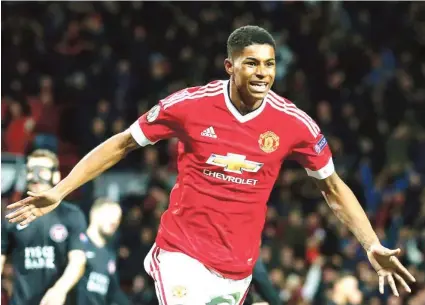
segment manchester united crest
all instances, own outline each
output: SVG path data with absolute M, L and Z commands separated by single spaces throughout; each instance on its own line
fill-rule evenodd
M 260 135 L 258 142 L 260 147 L 263 151 L 267 153 L 271 153 L 275 151 L 278 148 L 279 144 L 279 137 L 275 133 L 271 131 L 268 131 Z

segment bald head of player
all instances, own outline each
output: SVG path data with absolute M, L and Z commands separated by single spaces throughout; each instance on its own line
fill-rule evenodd
M 230 96 L 233 104 L 242 112 L 248 112 L 254 110 L 259 107 L 273 84 L 276 72 L 275 53 L 276 44 L 270 33 L 261 27 L 248 25 L 250 26 L 240 27 L 230 34 L 227 43 L 227 57 L 224 63 L 225 68 L 231 79 L 230 84 Z
M 122 215 L 122 211 L 120 206 L 118 203 L 108 199 L 102 198 L 98 198 L 94 203 L 90 211 L 90 222 L 89 227 L 87 233 L 92 236 L 95 235 L 100 238 L 104 240 L 109 238 L 115 233 L 119 226 L 121 219 Z
M 36 193 L 45 191 L 53 187 L 60 181 L 59 162 L 56 154 L 48 150 L 42 149 L 37 149 L 29 155 L 28 154 L 26 168 L 27 166 L 27 188 L 28 190 Z

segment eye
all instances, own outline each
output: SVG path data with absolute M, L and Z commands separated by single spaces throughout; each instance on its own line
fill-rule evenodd
M 268 62 L 267 65 L 269 67 L 271 67 L 275 65 L 275 63 L 273 62 Z
M 246 64 L 251 67 L 252 67 L 256 66 L 255 62 L 247 62 Z

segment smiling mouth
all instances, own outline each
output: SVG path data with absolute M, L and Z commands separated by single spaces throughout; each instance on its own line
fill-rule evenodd
M 248 82 L 251 89 L 251 91 L 256 92 L 262 92 L 266 91 L 268 87 L 268 83 L 266 82 L 256 81 Z

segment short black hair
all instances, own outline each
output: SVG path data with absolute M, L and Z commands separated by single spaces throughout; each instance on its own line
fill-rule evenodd
M 244 48 L 254 44 L 266 44 L 271 45 L 276 50 L 276 45 L 275 41 L 270 33 L 266 30 L 258 26 L 248 25 L 239 28 L 233 31 L 229 36 L 227 42 L 227 49 L 228 57 L 230 58 L 236 53 L 241 52 Z

